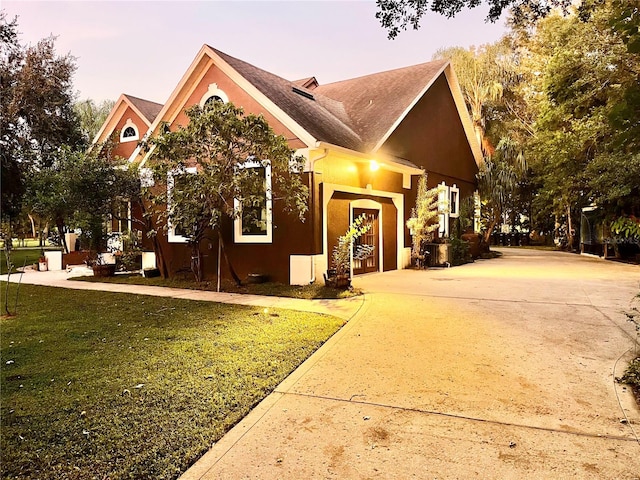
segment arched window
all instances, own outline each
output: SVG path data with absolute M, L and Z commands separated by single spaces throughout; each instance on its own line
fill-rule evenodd
M 219 102 L 224 103 L 223 99 L 219 96 L 218 95 L 215 95 L 211 96 L 205 100 L 204 105 L 205 107 L 210 105 L 216 102 Z
M 226 104 L 229 100 L 225 92 L 218 88 L 217 84 L 215 83 L 209 85 L 207 92 L 201 97 L 199 104 L 202 109 L 206 105 L 211 103 L 209 102 L 220 101 Z
M 139 132 L 137 127 L 132 121 L 130 117 L 126 122 L 121 131 L 120 138 L 120 143 L 126 142 L 135 141 L 139 139 Z
M 134 128 L 132 127 L 127 127 L 124 131 L 122 136 L 124 137 L 122 138 L 127 138 L 136 136 L 136 132 Z

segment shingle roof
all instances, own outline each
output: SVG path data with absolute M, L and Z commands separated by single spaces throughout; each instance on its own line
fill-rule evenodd
M 313 76 L 309 77 L 303 79 L 295 80 L 291 83 L 293 83 L 299 86 L 313 90 L 319 85 L 316 78 Z
M 351 121 L 354 129 L 361 136 L 365 151 L 372 150 L 430 82 L 441 72 L 447 61 L 441 60 L 368 75 L 356 78 L 319 86 L 314 90 L 314 94 L 321 94 L 340 102 Z
M 335 100 L 324 98 L 312 91 L 264 70 L 212 48 L 218 55 L 274 103 L 317 140 L 324 141 L 355 150 L 360 151 L 362 144 L 360 137 L 354 132 L 348 124 L 345 113 Z
M 429 84 L 441 73 L 447 62 L 443 60 L 377 73 L 325 85 L 320 85 L 312 89 L 303 88 L 313 77 L 292 81 L 287 80 L 213 48 L 209 47 L 249 82 L 317 140 L 364 153 L 370 153 L 392 128 Z M 410 161 L 396 159 L 397 163 L 415 167 Z
M 123 94 L 140 112 L 150 124 L 154 121 L 156 117 L 160 112 L 164 105 L 147 100 L 142 99 L 131 95 Z

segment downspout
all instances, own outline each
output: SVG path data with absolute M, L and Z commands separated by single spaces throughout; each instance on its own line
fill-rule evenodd
M 327 157 L 328 153 L 328 149 L 324 147 L 324 153 L 318 157 L 310 160 L 309 177 L 309 187 L 310 203 L 311 207 L 310 211 L 311 233 L 311 246 L 310 250 L 313 251 L 313 249 L 315 238 L 315 192 L 314 186 L 315 172 L 315 163 Z M 313 254 L 311 260 L 311 278 L 308 284 L 312 284 L 316 281 L 315 254 Z

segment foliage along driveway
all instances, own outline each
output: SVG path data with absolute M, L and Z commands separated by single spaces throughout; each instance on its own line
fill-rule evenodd
M 640 467 L 640 414 L 630 392 L 613 380 L 621 374 L 631 353 L 636 332 L 621 312 L 638 290 L 640 275 L 638 267 L 562 253 L 504 249 L 504 257 L 445 270 L 399 271 L 358 277 L 354 284 L 368 292 L 364 309 L 276 390 L 274 394 L 220 441 L 184 478 L 538 478 L 637 478 Z

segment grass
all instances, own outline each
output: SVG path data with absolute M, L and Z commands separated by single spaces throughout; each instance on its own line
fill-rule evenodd
M 323 315 L 165 298 L 21 285 L 18 316 L 1 318 L 1 428 L 1 478 L 75 479 L 80 478 L 143 478 L 176 479 L 213 444 L 342 325 L 343 320 Z
M 14 266 L 12 273 L 16 271 L 16 268 L 22 268 L 25 264 L 26 266 L 38 263 L 40 256 L 41 248 L 14 248 L 11 252 L 11 261 Z M 0 254 L 0 274 L 6 274 L 8 270 L 7 265 L 7 259 L 3 250 Z M 45 250 L 52 250 L 52 248 L 45 248 Z
M 634 394 L 637 403 L 640 407 L 640 355 L 630 362 L 628 367 L 625 372 L 621 378 L 617 379 L 619 383 L 626 384 L 630 386 Z
M 27 238 L 23 239 L 13 238 L 12 241 L 12 245 L 16 248 L 24 247 L 31 248 L 39 248 L 40 242 L 39 238 Z M 0 248 L 4 248 L 4 240 L 0 240 Z M 47 238 L 46 242 L 49 243 L 49 241 Z
M 320 282 L 303 286 L 293 286 L 270 282 L 258 284 L 247 284 L 239 287 L 234 283 L 229 281 L 222 284 L 222 290 L 226 292 L 308 299 L 333 299 L 346 298 L 361 294 L 361 290 L 355 289 L 344 290 L 327 287 Z M 147 285 L 212 291 L 216 291 L 217 286 L 215 281 L 195 282 L 191 276 L 181 276 L 176 278 L 164 279 L 160 277 L 146 278 L 138 274 L 120 274 L 113 277 L 95 277 L 89 276 L 73 278 L 75 280 L 93 282 L 104 282 L 124 284 Z

